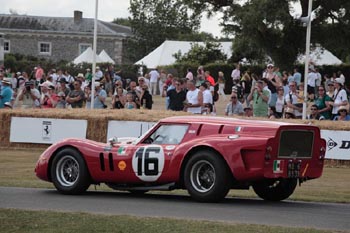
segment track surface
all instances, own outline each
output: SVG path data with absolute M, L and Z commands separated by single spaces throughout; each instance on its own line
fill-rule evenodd
M 192 201 L 189 196 L 173 195 L 148 194 L 141 196 L 134 196 L 127 193 L 117 192 L 89 192 L 85 195 L 75 196 L 61 195 L 56 190 L 24 188 L 0 187 L 0 208 L 12 208 L 34 210 L 48 210 L 74 212 L 100 213 L 107 214 L 158 217 L 166 217 L 186 219 L 221 221 L 239 223 L 272 225 L 340 230 L 345 231 L 350 230 L 350 204 L 336 204 L 286 201 L 275 203 L 267 202 L 256 199 L 249 199 L 227 198 L 223 203 L 199 203 Z

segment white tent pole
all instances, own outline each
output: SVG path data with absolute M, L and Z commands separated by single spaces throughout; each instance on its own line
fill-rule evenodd
M 95 11 L 94 28 L 93 47 L 93 59 L 92 70 L 92 74 L 91 93 L 91 109 L 94 109 L 95 85 L 96 66 L 96 61 L 97 43 L 97 27 L 98 9 L 98 0 L 95 0 Z
M 311 22 L 312 4 L 312 0 L 309 0 L 308 7 L 308 20 L 307 24 L 306 43 L 306 53 L 305 62 L 304 81 L 304 93 L 303 110 L 302 119 L 305 120 L 306 118 L 307 99 L 308 97 L 307 88 L 308 74 L 309 68 L 310 50 L 311 31 Z

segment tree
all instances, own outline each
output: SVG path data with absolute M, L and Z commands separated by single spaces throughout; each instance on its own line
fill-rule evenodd
M 190 51 L 189 51 L 183 55 L 182 55 L 180 51 L 177 53 L 173 55 L 176 59 L 176 63 L 187 63 L 192 64 L 205 65 L 209 63 L 220 62 L 224 62 L 227 60 L 227 56 L 221 51 L 221 47 L 220 43 L 216 42 L 211 42 L 207 41 L 204 46 L 202 46 L 197 43 L 192 44 L 191 47 Z
M 129 18 L 116 18 L 111 22 L 117 24 L 124 26 L 131 27 L 131 23 Z
M 200 24 L 200 19 L 201 17 L 197 10 L 189 10 L 182 0 L 130 0 L 130 6 L 129 10 L 131 14 L 130 21 L 131 27 L 134 34 L 134 38 L 128 44 L 131 50 L 129 53 L 135 57 L 131 60 L 136 60 L 146 55 L 160 45 L 167 39 L 175 40 L 179 38 L 185 39 L 187 35 L 192 35 L 198 32 Z
M 252 0 L 248 1 L 232 0 L 199 0 L 193 1 L 187 0 L 187 4 L 191 7 L 209 12 L 218 11 L 224 12 L 221 24 L 224 28 L 224 34 L 234 36 L 233 48 L 236 58 L 245 57 L 252 61 L 261 61 L 265 59 L 266 55 L 270 56 L 277 65 L 281 66 L 290 67 L 296 59 L 298 54 L 305 52 L 305 37 L 306 29 L 297 18 L 293 17 L 291 8 L 292 4 L 300 4 L 302 11 L 300 16 L 307 16 L 308 8 L 308 0 Z M 315 45 L 319 44 L 328 49 L 344 61 L 350 58 L 350 23 L 350 1 L 346 0 L 313 0 L 313 7 L 316 17 L 312 23 L 312 30 L 311 43 Z

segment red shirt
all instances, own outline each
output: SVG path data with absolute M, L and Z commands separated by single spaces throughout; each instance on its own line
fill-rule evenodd
M 206 80 L 209 81 L 212 86 L 215 86 L 215 81 L 213 77 L 209 75 L 209 76 L 206 77 Z

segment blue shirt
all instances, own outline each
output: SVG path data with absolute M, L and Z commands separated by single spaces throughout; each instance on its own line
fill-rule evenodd
M 97 93 L 99 96 L 96 96 L 94 100 L 94 108 L 97 109 L 103 109 L 104 107 L 104 103 L 100 101 L 99 97 L 100 96 L 106 98 L 107 96 L 106 91 L 103 89 L 99 90 Z
M 297 86 L 300 84 L 301 80 L 301 73 L 297 72 L 295 72 L 293 76 L 294 78 L 295 83 L 296 81 Z
M 1 94 L 0 104 L 0 108 L 4 108 L 4 103 L 9 102 L 10 102 L 12 97 L 13 93 L 12 89 L 8 86 L 2 86 L 0 96 Z

